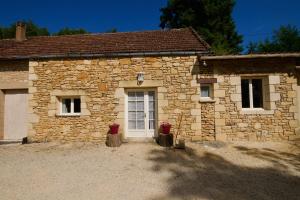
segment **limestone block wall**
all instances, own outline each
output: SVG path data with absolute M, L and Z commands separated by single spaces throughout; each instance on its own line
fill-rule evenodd
M 181 137 L 191 141 L 204 140 L 253 140 L 257 141 L 276 140 L 288 140 L 295 136 L 295 129 L 298 125 L 297 101 L 296 97 L 297 79 L 293 72 L 294 65 L 286 62 L 272 61 L 255 63 L 251 61 L 227 63 L 229 62 L 208 62 L 207 66 L 200 65 L 196 56 L 184 56 L 180 57 L 170 56 L 158 57 L 103 58 L 83 59 L 47 59 L 33 60 L 29 62 L 29 97 L 29 127 L 28 131 L 30 140 L 38 142 L 56 140 L 65 142 L 76 141 L 103 142 L 106 138 L 109 124 L 116 122 L 121 125 L 120 132 L 125 136 L 126 127 L 125 116 L 125 95 L 127 89 L 140 88 L 150 88 L 155 90 L 158 110 L 156 129 L 162 121 L 171 122 L 173 134 L 177 132 L 180 115 L 183 115 L 179 132 Z M 241 77 L 258 77 L 264 78 L 263 88 L 265 93 L 263 110 L 246 110 L 242 108 L 241 97 Z M 80 116 L 61 116 L 57 110 L 58 100 L 62 96 L 80 96 L 82 112 Z M 213 100 L 204 102 L 200 101 L 200 79 L 217 79 L 212 83 L 213 91 Z M 141 85 L 137 84 L 137 72 L 144 72 L 145 80 Z
M 121 131 L 124 135 L 124 129 L 125 125 L 124 94 L 127 88 L 153 88 L 157 91 L 158 113 L 158 121 L 157 126 L 164 121 L 170 122 L 173 126 L 172 131 L 177 132 L 177 125 L 180 114 L 183 113 L 183 118 L 180 129 L 181 136 L 190 139 L 197 139 L 201 138 L 201 105 L 199 102 L 199 85 L 196 80 L 196 76 L 190 74 L 194 69 L 199 67 L 196 56 L 184 56 L 180 57 L 171 56 L 167 57 L 142 57 L 120 58 L 79 59 L 37 60 L 30 61 L 29 66 L 29 136 L 32 141 L 49 141 L 53 140 L 66 141 L 85 141 L 100 142 L 105 140 L 109 124 L 116 122 L 121 123 Z M 81 92 L 80 96 L 84 98 L 84 114 L 77 116 L 58 116 L 55 110 L 55 96 L 67 94 L 71 91 L 76 92 Z M 137 85 L 136 77 L 138 72 L 144 72 L 145 76 L 145 80 L 142 85 Z
M 0 89 L 19 88 L 27 88 L 28 76 L 28 72 L 29 68 L 28 64 L 28 60 L 24 60 L 20 61 L 0 61 Z
M 201 130 L 202 140 L 215 140 L 215 107 L 214 103 L 207 102 L 203 103 L 205 102 L 201 103 Z
M 201 113 L 201 123 L 198 129 L 201 130 L 201 138 L 198 138 L 203 141 L 208 140 L 215 140 L 215 105 L 214 96 L 218 93 L 214 94 L 214 90 L 218 88 L 218 85 L 214 83 L 211 83 L 213 96 L 212 94 L 212 101 L 201 101 L 201 98 L 199 102 L 201 106 L 201 108 L 198 113 Z M 196 77 L 198 83 L 200 79 L 209 79 L 214 78 L 214 72 L 212 67 L 201 65 L 199 65 L 199 68 L 195 68 L 193 72 L 193 73 Z M 200 82 L 199 87 L 202 86 Z M 200 90 L 199 92 L 199 98 L 200 96 Z
M 296 96 L 297 78 L 293 72 L 293 64 L 274 61 L 269 63 L 262 62 L 254 64 L 250 62 L 234 63 L 211 63 L 214 69 L 214 77 L 218 79 L 217 87 L 214 91 L 215 97 L 215 117 L 216 139 L 219 140 L 262 141 L 271 140 L 275 141 L 282 140 L 288 140 L 295 136 L 295 129 L 298 125 L 297 118 L 297 101 Z M 241 94 L 241 77 L 260 77 L 264 79 L 264 109 L 260 110 L 242 109 Z

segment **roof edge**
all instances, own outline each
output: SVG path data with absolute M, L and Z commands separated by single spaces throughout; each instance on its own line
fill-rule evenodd
M 166 52 L 145 52 L 125 53 L 113 53 L 93 54 L 78 54 L 74 53 L 70 54 L 66 54 L 60 55 L 62 54 L 54 55 L 45 55 L 27 56 L 23 56 L 13 57 L 1 58 L 0 56 L 0 60 L 15 60 L 34 59 L 57 58 L 80 58 L 105 57 L 122 57 L 141 56 L 190 56 L 195 55 L 199 56 L 203 55 L 207 55 L 211 52 L 207 51 L 177 51 L 171 52 L 173 51 L 170 51 Z
M 196 38 L 210 51 L 211 51 L 211 46 L 201 37 L 193 27 L 190 26 L 188 27 L 189 29 Z
M 202 60 L 226 60 L 243 59 L 261 58 L 300 58 L 300 52 L 297 52 L 293 53 L 285 53 L 267 54 L 256 54 L 238 55 L 233 55 L 215 56 L 205 56 L 199 55 L 201 61 Z
M 36 38 L 49 38 L 66 37 L 72 37 L 89 36 L 94 36 L 111 35 L 123 34 L 134 33 L 148 33 L 159 32 L 174 31 L 178 31 L 186 29 L 188 29 L 191 27 L 186 27 L 184 28 L 180 28 L 164 29 L 146 30 L 129 31 L 125 31 L 115 32 L 114 33 L 110 32 L 95 32 L 79 34 L 63 35 L 44 35 L 34 36 L 30 36 L 26 37 L 29 39 Z M 1 39 L 0 41 L 4 40 L 9 41 L 15 41 L 15 38 L 7 38 L 5 39 Z

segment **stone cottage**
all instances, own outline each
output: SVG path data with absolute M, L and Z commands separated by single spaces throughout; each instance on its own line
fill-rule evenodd
M 24 24 L 17 23 L 16 39 L 0 40 L 0 140 L 17 140 L 26 137 L 32 142 L 57 141 L 77 141 L 104 142 L 108 131 L 108 126 L 115 122 L 120 124 L 121 132 L 124 139 L 137 138 L 151 138 L 157 136 L 161 122 L 168 122 L 172 124 L 172 132 L 185 139 L 194 141 L 205 140 L 289 140 L 297 138 L 299 107 L 300 92 L 297 80 L 297 70 L 300 59 L 300 54 L 247 55 L 243 56 L 210 56 L 210 46 L 191 28 L 153 31 L 118 33 L 92 34 L 65 36 L 52 36 L 26 37 Z

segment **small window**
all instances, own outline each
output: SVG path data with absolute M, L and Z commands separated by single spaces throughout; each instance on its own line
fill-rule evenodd
M 201 95 L 200 93 L 202 99 L 212 99 L 212 85 L 210 84 L 203 84 L 205 85 L 201 85 L 200 89 L 201 91 L 200 90 Z
M 66 115 L 80 114 L 81 112 L 81 102 L 80 98 L 62 98 L 61 101 L 61 114 Z
M 210 87 L 207 85 L 203 86 L 201 86 L 201 97 L 210 97 Z
M 81 102 L 80 98 L 75 98 L 74 101 L 74 113 L 81 113 Z
M 242 101 L 242 108 L 261 108 L 265 107 L 263 105 L 264 100 L 263 99 L 263 79 L 261 78 L 254 78 L 250 79 L 242 79 L 241 81 Z

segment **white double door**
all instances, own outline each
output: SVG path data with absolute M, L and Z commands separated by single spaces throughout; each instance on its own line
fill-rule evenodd
M 155 91 L 150 89 L 146 90 L 127 90 L 126 107 L 126 117 L 127 131 L 126 137 L 153 137 L 156 127 L 156 98 Z

